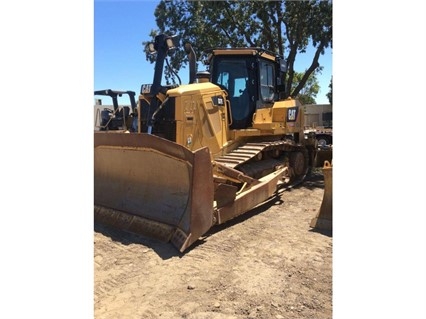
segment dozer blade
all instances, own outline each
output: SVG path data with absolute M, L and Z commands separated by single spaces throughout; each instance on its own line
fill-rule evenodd
M 152 135 L 144 134 L 108 133 L 102 132 L 94 134 L 94 190 L 95 220 L 130 232 L 143 235 L 165 241 L 171 241 L 181 253 L 185 250 L 210 228 L 213 224 L 213 204 L 214 192 L 212 166 L 208 148 L 203 148 L 193 152 L 180 145 Z
M 310 227 L 319 229 L 328 230 L 332 231 L 332 164 L 325 160 L 323 169 L 324 181 L 324 191 L 323 200 L 321 204 L 320 208 L 316 216 L 311 220 Z

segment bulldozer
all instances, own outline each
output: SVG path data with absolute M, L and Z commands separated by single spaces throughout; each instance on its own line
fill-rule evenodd
M 133 91 L 121 91 L 115 90 L 108 89 L 104 90 L 94 91 L 94 96 L 109 96 L 112 101 L 112 108 L 104 108 L 102 111 L 99 107 L 96 109 L 95 122 L 95 127 L 102 131 L 109 130 L 125 130 L 136 131 L 133 120 L 136 109 L 135 92 Z M 123 95 L 127 95 L 130 103 L 130 106 L 119 107 L 118 97 L 122 97 Z
M 209 70 L 196 73 L 196 55 L 190 43 L 183 44 L 189 63 L 189 84 L 162 85 L 164 61 L 180 47 L 175 37 L 161 34 L 149 45 L 150 51 L 156 54 L 153 82 L 149 84 L 142 84 L 136 107 L 132 114 L 133 130 L 107 129 L 94 131 L 94 207 L 95 221 L 127 231 L 172 243 L 182 254 L 214 226 L 224 223 L 252 209 L 273 196 L 280 187 L 287 187 L 302 182 L 314 162 L 317 145 L 316 138 L 304 135 L 303 108 L 297 99 L 282 99 L 285 62 L 282 57 L 261 48 L 220 48 L 210 49 L 205 64 Z

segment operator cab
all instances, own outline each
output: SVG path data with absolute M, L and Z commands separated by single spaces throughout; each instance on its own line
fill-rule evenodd
M 93 92 L 95 96 L 109 96 L 112 100 L 113 105 L 113 109 L 109 108 L 104 108 L 101 112 L 99 109 L 97 110 L 95 122 L 101 124 L 96 125 L 98 129 L 102 131 L 109 130 L 117 130 L 121 129 L 126 130 L 133 132 L 137 131 L 136 125 L 137 123 L 137 108 L 135 98 L 135 91 L 122 91 L 107 89 L 103 90 L 99 90 Z M 130 102 L 130 106 L 119 106 L 118 97 L 122 97 L 123 95 L 127 95 Z
M 231 129 L 245 129 L 252 126 L 253 115 L 257 109 L 264 108 L 271 108 L 275 101 L 279 100 L 279 93 L 285 89 L 282 83 L 282 74 L 285 70 L 283 63 L 284 61 L 275 55 L 262 49 L 256 48 L 245 49 L 241 48 L 234 49 L 213 49 L 207 63 L 210 64 L 211 82 L 218 85 L 227 91 L 231 107 L 232 119 Z

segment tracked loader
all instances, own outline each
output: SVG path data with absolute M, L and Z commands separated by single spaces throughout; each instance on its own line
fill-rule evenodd
M 177 46 L 175 38 L 163 34 L 156 37 L 150 48 L 156 55 L 153 83 L 142 85 L 135 113 L 137 128 L 134 133 L 129 130 L 112 130 L 94 131 L 94 202 L 95 220 L 127 231 L 171 242 L 180 252 L 184 252 L 214 225 L 221 224 L 252 209 L 272 196 L 280 185 L 293 185 L 303 180 L 314 160 L 317 145 L 315 138 L 304 137 L 303 108 L 297 100 L 279 98 L 284 89 L 282 82 L 285 65 L 283 58 L 260 48 L 219 48 L 210 50 L 207 62 L 208 72 L 195 73 L 195 52 L 187 42 L 184 46 L 190 62 L 189 84 L 161 86 L 164 62 Z

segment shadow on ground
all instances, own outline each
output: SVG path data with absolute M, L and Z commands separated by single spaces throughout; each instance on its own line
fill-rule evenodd
M 119 242 L 124 245 L 136 244 L 140 244 L 150 248 L 156 252 L 158 256 L 164 260 L 174 257 L 182 257 L 183 254 L 178 251 L 174 246 L 168 243 L 141 235 L 134 234 L 126 231 L 117 229 L 113 227 L 95 222 L 94 227 L 95 232 L 101 233 L 105 236 L 110 238 L 114 241 Z
M 332 237 L 332 230 L 320 229 L 316 228 L 313 228 L 308 231 L 318 233 L 324 235 L 328 237 Z

